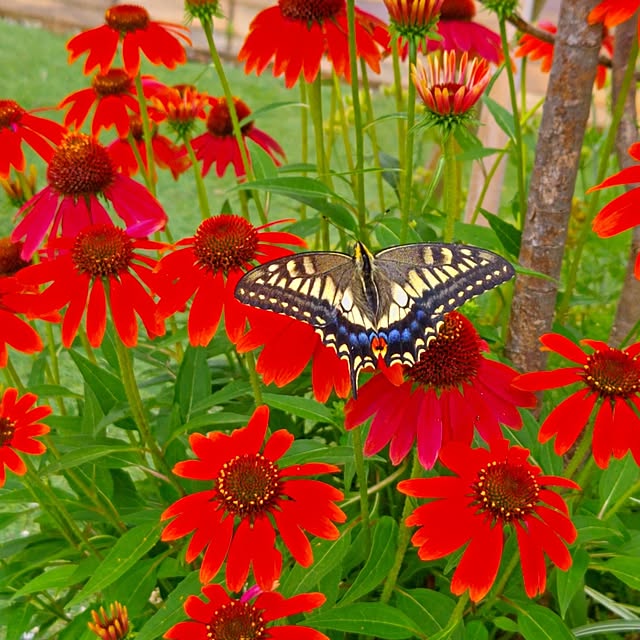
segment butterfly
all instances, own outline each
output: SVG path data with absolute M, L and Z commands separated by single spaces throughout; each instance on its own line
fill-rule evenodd
M 359 372 L 366 367 L 376 367 L 380 358 L 389 366 L 395 364 L 414 365 L 437 335 L 446 314 L 470 299 L 512 278 L 515 272 L 509 261 L 490 251 L 468 245 L 427 243 L 393 246 L 372 254 L 361 242 L 357 242 L 352 256 L 338 252 L 305 252 L 279 258 L 248 271 L 239 281 L 234 296 L 242 303 L 288 316 L 312 325 L 324 344 L 335 349 L 338 356 L 348 362 L 353 394 L 356 398 Z

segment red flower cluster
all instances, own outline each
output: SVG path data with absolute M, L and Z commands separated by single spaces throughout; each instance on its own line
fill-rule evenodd
M 500 423 L 518 429 L 523 425 L 517 407 L 533 407 L 537 402 L 533 394 L 515 389 L 510 385 L 518 373 L 506 365 L 483 357 L 483 351 L 488 351 L 488 346 L 480 337 L 470 321 L 458 312 L 450 312 L 445 318 L 444 326 L 416 364 L 405 371 L 406 380 L 399 383 L 383 372 L 379 372 L 360 389 L 357 399 L 349 401 L 345 409 L 345 427 L 350 430 L 374 416 L 363 451 L 368 455 L 374 455 L 390 442 L 390 460 L 398 465 L 406 456 L 416 440 L 418 459 L 425 468 L 431 468 L 435 464 L 441 447 L 452 441 L 470 445 L 476 428 L 485 441 L 489 442 L 502 436 Z
M 252 566 L 256 583 L 265 591 L 272 590 L 281 572 L 282 556 L 275 543 L 277 530 L 284 544 L 297 562 L 306 567 L 313 562 L 313 554 L 304 530 L 326 539 L 336 539 L 339 533 L 333 522 L 344 522 L 346 516 L 335 503 L 343 498 L 343 494 L 326 483 L 302 477 L 335 472 L 339 469 L 331 464 L 312 463 L 282 467 L 277 463 L 293 443 L 294 436 L 283 429 L 276 431 L 264 442 L 268 426 L 269 409 L 264 405 L 256 410 L 246 426 L 228 435 L 218 432 L 191 435 L 189 441 L 197 459 L 178 463 L 173 470 L 179 476 L 211 483 L 211 488 L 179 499 L 163 513 L 162 520 L 172 519 L 162 533 L 162 540 L 174 540 L 194 532 L 187 550 L 187 561 L 192 561 L 204 550 L 200 573 L 201 582 L 206 583 L 215 577 L 226 558 L 226 582 L 229 589 L 236 592 L 241 590 Z
M 541 475 L 541 469 L 527 462 L 529 451 L 519 446 L 510 446 L 507 440 L 498 439 L 491 442 L 489 450 L 453 442 L 442 448 L 439 461 L 455 475 L 406 480 L 398 483 L 398 489 L 408 495 L 433 500 L 417 508 L 406 520 L 407 525 L 420 527 L 412 539 L 422 560 L 431 560 L 441 558 L 467 545 L 453 575 L 451 586 L 452 593 L 459 595 L 468 590 L 473 601 L 479 601 L 489 592 L 497 576 L 504 546 L 505 529 L 513 529 L 517 539 L 526 593 L 531 598 L 545 591 L 546 581 L 545 553 L 560 569 L 567 570 L 571 564 L 571 555 L 564 544 L 575 542 L 577 534 L 563 499 L 547 487 L 556 486 L 580 489 L 573 481 L 561 477 Z
M 4 486 L 6 478 L 5 466 L 17 475 L 24 475 L 28 469 L 16 451 L 31 455 L 42 455 L 46 450 L 46 446 L 34 438 L 49 433 L 49 427 L 39 421 L 45 418 L 53 412 L 49 406 L 34 407 L 38 397 L 30 392 L 19 397 L 16 388 L 7 388 L 0 400 L 0 487 Z
M 532 392 L 580 383 L 580 388 L 553 409 L 542 425 L 539 434 L 540 441 L 545 442 L 556 435 L 555 452 L 561 456 L 569 450 L 586 427 L 594 419 L 592 446 L 594 459 L 601 468 L 607 467 L 612 456 L 620 460 L 630 450 L 636 462 L 640 465 L 640 341 L 620 351 L 597 340 L 582 341 L 592 352 L 588 353 L 566 338 L 557 334 L 546 334 L 540 339 L 544 347 L 575 363 L 575 366 L 549 371 L 527 373 L 517 378 L 513 385 Z

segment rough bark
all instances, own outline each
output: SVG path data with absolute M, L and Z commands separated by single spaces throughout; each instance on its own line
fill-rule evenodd
M 547 355 L 540 351 L 539 336 L 551 329 L 555 308 L 567 229 L 585 129 L 591 104 L 591 97 L 602 36 L 601 25 L 590 26 L 587 21 L 588 13 L 598 4 L 598 0 L 563 0 L 560 10 L 554 55 L 536 150 L 534 167 L 531 177 L 520 255 L 520 263 L 523 267 L 549 275 L 551 279 L 520 275 L 516 279 L 507 351 L 514 364 L 522 370 L 529 371 L 543 369 Z
M 636 227 L 632 235 L 629 258 L 626 269 L 625 277 L 617 307 L 615 317 L 610 336 L 610 344 L 617 345 L 624 339 L 640 317 L 640 281 L 634 277 L 634 269 L 636 258 L 640 252 L 640 227 Z M 626 99 L 624 113 L 619 127 L 616 133 L 616 149 L 620 167 L 625 168 L 635 163 L 628 153 L 628 147 L 638 140 L 636 100 L 636 87 L 633 83 Z M 616 27 L 615 36 L 612 77 L 612 93 L 614 105 L 617 100 L 637 26 L 637 16 Z

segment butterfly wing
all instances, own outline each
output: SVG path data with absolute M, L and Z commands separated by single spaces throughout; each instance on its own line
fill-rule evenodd
M 385 362 L 389 365 L 397 363 L 412 365 L 416 363 L 428 345 L 437 335 L 446 313 L 457 308 L 470 299 L 512 278 L 515 273 L 512 265 L 502 257 L 490 251 L 472 246 L 434 243 L 430 244 L 415 244 L 388 248 L 376 254 L 373 278 L 380 297 L 380 302 L 376 328 L 380 339 L 386 343 Z
M 359 370 L 368 365 L 376 366 L 370 346 L 374 329 L 375 317 L 369 307 L 362 280 L 359 276 L 352 256 L 336 252 L 307 252 L 279 258 L 249 271 L 239 280 L 234 296 L 242 303 L 283 314 L 310 324 L 320 336 L 324 344 L 335 349 L 339 357 L 348 361 L 354 388 Z

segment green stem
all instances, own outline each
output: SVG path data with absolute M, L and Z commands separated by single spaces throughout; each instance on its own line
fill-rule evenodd
M 172 473 L 171 469 L 165 459 L 162 451 L 153 437 L 139 390 L 136 381 L 131 354 L 128 349 L 118 337 L 114 340 L 122 381 L 129 406 L 134 421 L 140 434 L 141 439 L 145 447 L 152 457 L 158 470 L 162 472 L 167 480 L 182 494 L 182 489 Z
M 380 599 L 380 603 L 387 603 L 396 585 L 398 576 L 410 541 L 411 534 L 411 530 L 406 524 L 406 520 L 415 506 L 411 496 L 405 495 L 402 514 L 399 526 L 398 539 L 394 562 L 387 578 L 385 581 Z M 414 452 L 410 478 L 417 478 L 421 474 L 422 468 L 419 462 L 417 454 Z
M 340 88 L 340 80 L 336 74 L 333 74 L 333 93 L 335 96 L 336 110 L 342 136 L 346 162 L 349 171 L 355 179 L 355 168 L 349 135 L 349 127 Z M 357 187 L 353 182 L 352 187 L 355 195 Z M 333 118 L 329 117 L 329 122 L 333 122 Z
M 363 529 L 363 533 L 365 542 L 365 550 L 368 555 L 371 545 L 371 539 L 370 520 L 368 506 L 368 482 L 363 450 L 362 429 L 360 425 L 353 430 L 354 461 L 356 469 L 356 475 L 358 479 L 360 502 L 360 511 Z
M 157 179 L 152 144 L 152 131 L 140 73 L 135 75 L 135 84 L 143 131 L 143 136 L 147 161 L 147 166 L 140 164 L 140 170 L 145 180 L 146 185 L 153 196 L 156 196 L 156 183 Z
M 511 557 L 501 577 L 491 590 L 491 594 L 482 604 L 482 609 L 490 611 L 491 607 L 502 594 L 510 579 L 520 560 L 519 553 L 514 553 Z
M 405 108 L 403 94 L 403 80 L 400 65 L 400 59 L 398 47 L 398 41 L 396 37 L 391 37 L 392 55 L 393 74 L 394 82 L 394 95 L 397 114 L 404 112 Z M 403 118 L 399 117 L 396 119 L 397 125 L 398 153 L 398 161 L 400 165 L 400 170 L 403 170 L 404 153 L 406 141 L 405 139 L 406 131 L 406 123 Z
M 322 99 L 321 76 L 319 72 L 314 82 L 308 85 L 308 100 L 310 115 L 314 132 L 317 171 L 319 180 L 326 184 L 329 188 L 333 188 L 331 177 L 329 173 L 324 141 Z M 320 216 L 322 250 L 328 250 L 330 246 L 328 222 L 324 216 Z
M 349 48 L 351 87 L 353 105 L 354 129 L 356 145 L 356 163 L 354 176 L 356 188 L 357 213 L 360 237 L 364 240 L 366 236 L 366 225 L 367 219 L 365 201 L 364 174 L 364 145 L 362 111 L 360 103 L 358 69 L 358 62 L 356 48 L 355 13 L 355 0 L 347 0 L 347 14 L 349 37 Z
M 416 89 L 409 72 L 407 103 L 407 126 L 406 143 L 402 152 L 404 156 L 404 183 L 401 192 L 401 219 L 400 242 L 403 243 L 407 240 L 411 215 L 411 200 L 413 173 L 413 167 L 416 95 Z M 409 71 L 416 62 L 417 52 L 416 42 L 414 38 L 409 38 L 408 42 L 409 54 Z
M 309 116 L 307 108 L 300 109 L 300 146 L 301 160 L 304 165 L 308 162 L 309 154 L 309 145 L 308 128 Z M 300 100 L 302 104 L 307 105 L 307 86 L 305 82 L 299 82 Z M 306 219 L 306 206 L 302 205 L 300 208 L 300 219 Z M 303 175 L 307 175 L 305 171 Z
M 36 502 L 43 508 L 56 524 L 58 528 L 67 541 L 75 548 L 84 548 L 100 559 L 100 554 L 93 546 L 83 531 L 79 529 L 74 519 L 49 485 L 41 480 L 31 461 L 27 459 L 25 463 L 27 467 L 27 472 L 21 481 L 34 498 L 34 502 Z
M 15 387 L 22 396 L 27 390 L 25 386 L 22 382 L 20 377 L 12 362 L 9 358 L 5 367 L 5 374 L 7 381 L 10 385 L 14 385 Z
M 445 243 L 449 243 L 453 241 L 455 233 L 455 225 L 459 218 L 458 177 L 458 164 L 456 158 L 455 138 L 452 131 L 445 131 L 442 142 L 444 161 L 444 198 L 445 222 L 443 234 L 443 239 Z
M 200 169 L 200 165 L 197 161 L 193 147 L 189 136 L 185 136 L 184 141 L 186 150 L 192 166 L 196 188 L 198 200 L 201 212 L 201 217 L 203 221 L 211 216 L 211 212 L 205 185 Z
M 381 212 L 386 210 L 384 194 L 384 190 L 380 160 L 380 148 L 377 136 L 376 128 L 373 124 L 375 119 L 372 99 L 371 98 L 371 91 L 365 62 L 361 59 L 361 73 L 365 104 L 367 121 L 370 126 L 367 129 L 372 148 L 374 166 L 377 170 L 376 177 L 378 196 L 378 205 Z
M 259 377 L 256 370 L 256 361 L 253 352 L 247 352 L 245 356 L 251 386 L 256 407 L 260 406 L 264 403 L 262 393 Z
M 500 26 L 500 32 L 505 63 L 504 65 L 508 80 L 511 105 L 513 116 L 513 121 L 515 144 L 518 187 L 519 215 L 518 219 L 521 227 L 523 223 L 527 205 L 526 201 L 525 168 L 524 163 L 525 159 L 519 108 L 514 75 L 511 63 L 511 56 L 506 28 L 506 20 L 501 18 L 499 22 Z
M 631 86 L 635 79 L 635 68 L 638 55 L 638 40 L 636 35 L 634 40 L 616 104 L 613 111 L 610 125 L 603 145 L 599 152 L 600 159 L 596 179 L 596 184 L 600 184 L 604 179 L 607 172 L 609 162 L 614 146 L 618 128 L 624 112 L 625 103 Z M 560 301 L 557 313 L 557 319 L 559 323 L 563 324 L 568 312 L 570 303 L 577 281 L 577 275 L 582 255 L 589 235 L 591 231 L 591 223 L 595 216 L 599 207 L 599 197 L 600 191 L 595 191 L 591 196 L 587 213 L 574 250 L 573 258 L 569 267 L 564 295 Z
M 236 111 L 233 95 L 226 74 L 225 70 L 215 44 L 213 30 L 213 25 L 211 19 L 202 19 L 201 22 L 207 41 L 211 59 L 221 84 L 227 104 L 235 139 L 240 151 L 242 161 L 246 176 L 248 181 L 253 181 L 255 178 Z M 263 224 L 267 224 L 267 218 L 264 208 L 260 199 L 254 194 L 254 201 L 256 205 L 260 219 Z
M 564 476 L 568 479 L 572 479 L 589 454 L 591 445 L 594 426 L 595 415 L 597 414 L 597 409 L 601 405 L 598 403 L 589 420 L 582 435 L 578 445 L 572 453 L 572 456 L 565 469 Z

